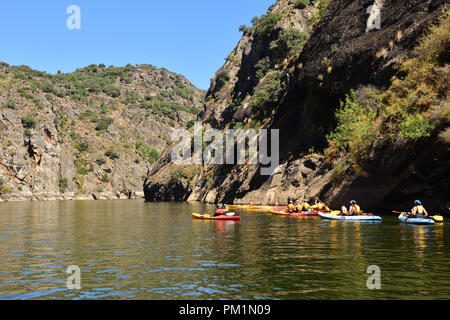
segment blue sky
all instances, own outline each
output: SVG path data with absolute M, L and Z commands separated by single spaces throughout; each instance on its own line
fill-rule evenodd
M 208 89 L 210 79 L 223 63 L 226 56 L 236 45 L 242 34 L 237 28 L 242 24 L 251 25 L 251 17 L 263 15 L 275 0 L 193 0 L 189 1 L 175 0 L 170 1 L 142 0 L 74 0 L 70 1 L 60 0 L 14 0 L 0 3 L 0 60 L 13 65 L 27 65 L 35 69 L 55 74 L 59 69 L 63 72 L 71 72 L 80 67 L 103 63 L 107 65 L 123 66 L 127 64 L 152 64 L 184 75 L 198 87 L 202 89 Z M 71 5 L 78 5 L 81 10 L 81 30 L 69 30 L 66 26 L 66 21 L 70 15 L 65 10 Z

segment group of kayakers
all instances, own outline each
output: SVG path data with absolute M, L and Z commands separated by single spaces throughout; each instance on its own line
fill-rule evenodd
M 287 207 L 286 212 L 291 213 L 307 212 L 311 210 L 330 211 L 329 207 L 322 201 L 316 197 L 314 205 L 310 205 L 307 199 L 303 198 L 304 199 L 294 201 L 290 199 Z M 342 206 L 340 215 L 352 216 L 356 216 L 362 214 L 363 212 L 357 201 L 351 199 L 348 210 L 346 206 Z M 420 200 L 414 200 L 414 206 L 408 214 L 408 217 L 428 217 L 428 213 L 422 204 Z M 228 210 L 227 206 L 222 204 L 218 204 L 216 212 L 215 211 L 214 216 L 224 215 Z M 276 202 L 276 207 L 278 204 Z
M 330 210 L 322 201 L 317 198 L 316 197 L 315 203 L 314 205 L 310 205 L 307 199 L 303 198 L 304 199 L 294 201 L 293 200 L 289 200 L 289 204 L 288 204 L 286 212 L 293 213 L 303 212 L 307 212 L 311 210 L 311 209 L 322 210 L 326 210 L 326 211 Z

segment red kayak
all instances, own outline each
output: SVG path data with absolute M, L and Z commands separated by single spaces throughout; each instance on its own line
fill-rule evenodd
M 316 214 L 320 213 L 318 212 L 327 213 L 331 211 L 332 210 L 324 210 L 314 209 L 310 211 Z
M 318 213 L 314 212 L 304 212 L 290 213 L 285 211 L 281 211 L 271 210 L 270 213 L 279 215 L 290 216 L 311 216 L 318 215 Z

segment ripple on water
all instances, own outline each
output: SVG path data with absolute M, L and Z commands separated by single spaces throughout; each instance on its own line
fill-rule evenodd
M 36 213 L 24 210 L 14 210 L 15 204 L 8 204 L 12 209 L 0 214 L 0 237 L 6 236 L 0 248 L 0 267 L 1 299 L 181 299 L 185 298 L 200 299 L 354 299 L 449 298 L 450 286 L 445 275 L 450 273 L 450 249 L 446 244 L 450 233 L 446 225 L 436 228 L 425 228 L 397 225 L 397 221 L 388 217 L 380 224 L 330 223 L 317 219 L 280 219 L 260 213 L 242 212 L 246 219 L 238 226 L 212 222 L 197 224 L 191 220 L 192 204 L 144 204 L 140 201 L 64 202 L 64 206 L 75 207 L 54 221 L 35 221 Z M 383 290 L 369 293 L 365 284 L 367 278 L 366 269 L 369 264 L 379 264 L 382 270 Z M 76 264 L 82 268 L 82 289 L 74 291 L 65 289 L 66 267 Z M 52 207 L 61 202 L 38 203 L 46 214 L 58 213 L 60 208 Z M 194 204 L 201 210 L 207 207 L 201 204 Z

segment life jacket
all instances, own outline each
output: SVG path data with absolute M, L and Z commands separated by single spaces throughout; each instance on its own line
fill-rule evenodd
M 294 207 L 294 205 L 292 204 L 288 204 L 288 209 L 293 209 Z
M 421 205 L 417 205 L 416 207 L 417 209 L 416 214 L 423 214 L 424 210 L 423 206 Z
M 318 207 L 319 210 L 322 210 L 324 206 L 322 203 L 318 203 L 317 207 Z
M 359 214 L 360 212 L 361 214 L 361 210 L 359 205 L 356 204 L 351 206 L 355 208 L 355 212 Z
M 310 209 L 310 208 L 309 204 L 305 202 L 305 203 L 302 204 L 302 211 L 306 211 Z

